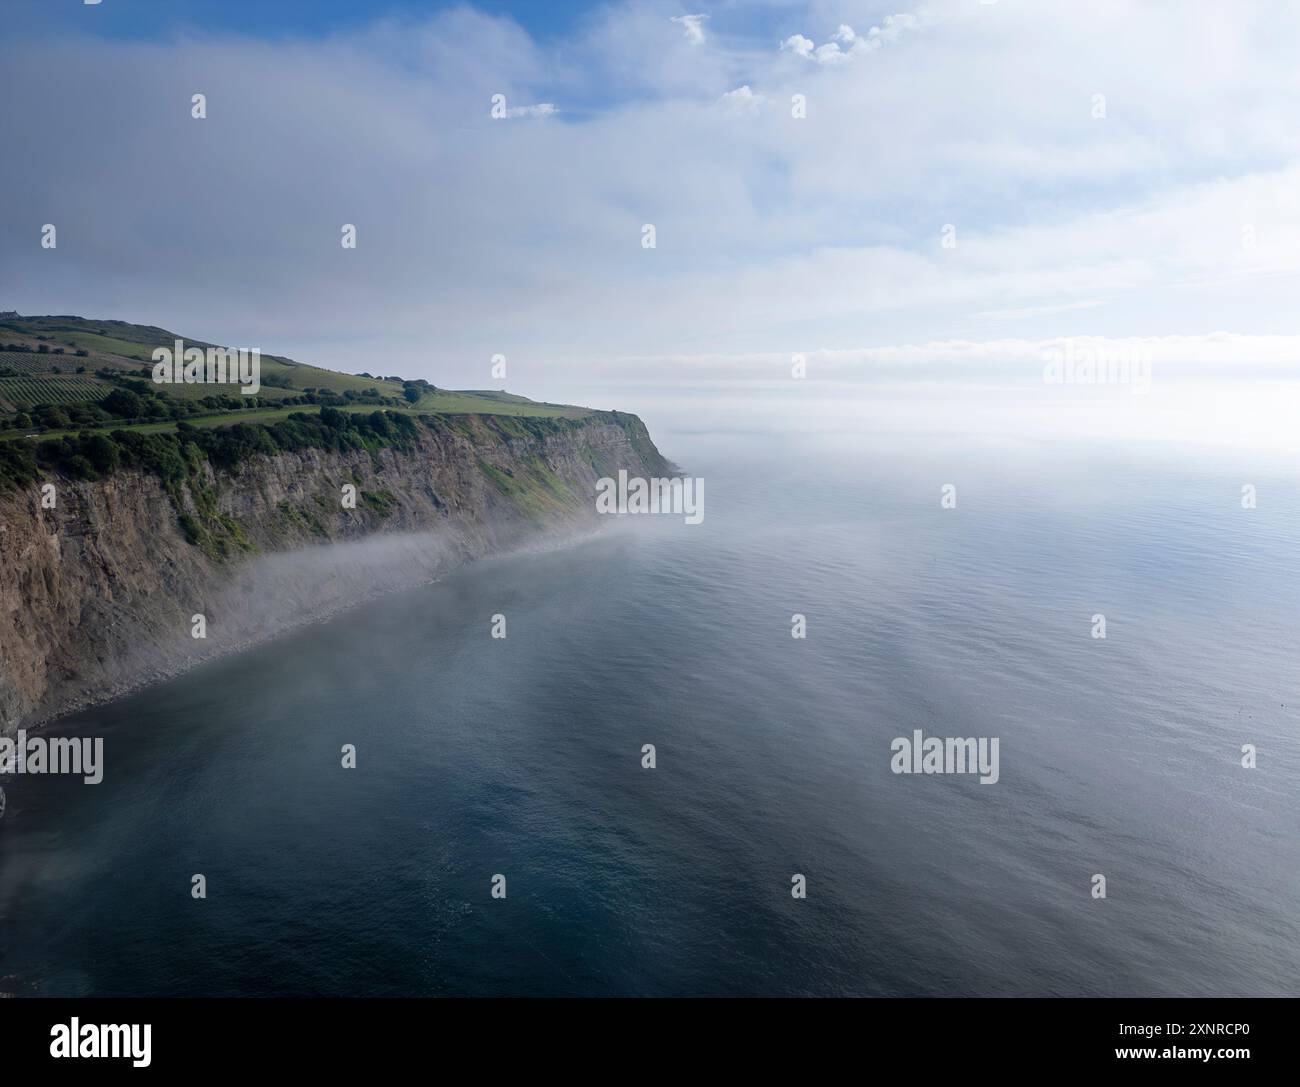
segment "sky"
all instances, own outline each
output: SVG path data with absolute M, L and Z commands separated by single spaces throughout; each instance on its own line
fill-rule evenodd
M 477 4 L 103 0 L 101 4 L 10 2 L 0 54 L 0 138 L 9 155 L 0 183 L 0 309 L 127 319 L 344 369 L 425 378 L 447 387 L 489 387 L 492 356 L 507 357 L 510 387 L 535 395 L 614 383 L 679 383 L 785 376 L 800 355 L 815 379 L 878 381 L 1038 373 L 1055 344 L 1098 344 L 1155 358 L 1166 374 L 1293 377 L 1300 352 L 1300 23 L 1290 2 L 932 0 L 919 6 L 858 0 Z M 40 248 L 43 225 L 57 225 L 57 249 Z M 356 249 L 339 244 L 344 224 L 356 226 Z M 193 94 L 206 95 L 206 118 L 192 117 Z

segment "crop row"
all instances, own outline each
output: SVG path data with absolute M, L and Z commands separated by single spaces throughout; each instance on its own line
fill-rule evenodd
M 69 353 L 64 355 L 42 354 L 31 352 L 12 352 L 0 351 L 0 369 L 9 369 L 22 374 L 49 374 L 54 367 L 65 373 L 73 371 L 80 366 L 87 366 L 91 360 L 85 357 L 79 357 Z
M 20 378 L 0 378 L 0 399 L 15 407 L 44 403 L 53 404 L 63 404 L 102 399 L 111 391 L 111 386 L 88 378 Z

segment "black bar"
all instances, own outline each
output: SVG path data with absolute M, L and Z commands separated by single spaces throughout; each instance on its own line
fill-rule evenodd
M 129 1071 L 132 1075 L 283 1071 L 339 1075 L 411 1067 L 486 1075 L 510 1071 L 583 1071 L 611 1079 L 639 1073 L 679 1076 L 708 1069 L 798 1075 L 821 1081 L 837 1066 L 858 1074 L 876 1071 L 1071 1074 L 1130 1068 L 1142 1074 L 1208 1072 L 1219 1078 L 1278 1073 L 1294 1064 L 1296 1003 L 1291 1000 L 1239 999 L 538 1000 L 80 999 L 13 999 L 0 1003 L 0 1061 L 10 1078 L 18 1071 Z M 52 1036 L 75 1017 L 82 1032 L 87 1024 L 149 1024 L 149 1065 L 136 1068 L 130 1058 L 51 1057 Z M 1213 1050 L 1213 1057 L 1179 1055 L 1188 1050 Z M 1150 1055 L 1120 1057 L 1120 1051 L 1150 1051 Z

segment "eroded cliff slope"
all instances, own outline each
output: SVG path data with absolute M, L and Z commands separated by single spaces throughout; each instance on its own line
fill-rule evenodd
M 185 473 L 168 475 L 128 465 L 90 480 L 59 472 L 0 492 L 0 732 L 41 721 L 85 702 L 113 696 L 378 594 L 425 582 L 467 560 L 524 544 L 591 529 L 598 520 L 593 499 L 597 479 L 625 469 L 635 476 L 663 476 L 670 470 L 636 416 L 595 412 L 580 418 L 513 419 L 499 416 L 428 416 L 398 445 L 343 450 L 312 448 L 253 455 L 225 468 L 188 446 Z M 200 615 L 206 638 L 193 637 Z M 347 488 L 355 488 L 355 508 L 349 508 Z

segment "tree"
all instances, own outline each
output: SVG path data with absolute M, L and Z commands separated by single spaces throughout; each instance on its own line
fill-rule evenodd
M 113 441 L 101 434 L 88 435 L 82 434 L 81 439 L 81 450 L 98 473 L 109 473 L 116 469 L 120 462 L 119 450 Z
M 135 393 L 126 389 L 116 389 L 101 402 L 104 408 L 113 414 L 123 418 L 137 418 L 143 413 L 144 407 L 143 400 Z

